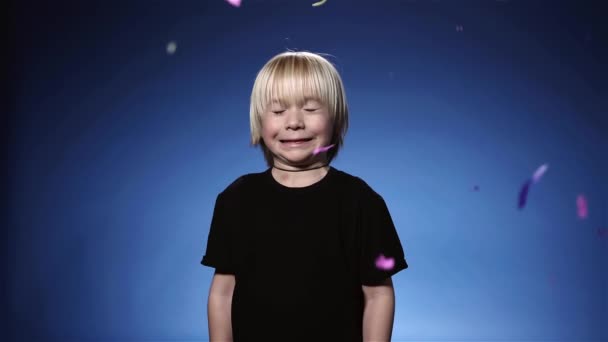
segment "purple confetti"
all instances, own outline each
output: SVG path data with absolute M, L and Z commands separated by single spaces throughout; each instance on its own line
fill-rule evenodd
M 388 258 L 386 257 L 382 254 L 380 254 L 376 260 L 375 262 L 378 269 L 385 270 L 389 270 L 393 269 L 394 265 L 394 258 Z
M 314 155 L 321 153 L 321 152 L 325 152 L 335 146 L 334 145 L 333 143 L 332 145 L 328 145 L 330 146 L 316 148 L 313 152 L 313 156 Z
M 530 186 L 533 182 L 531 180 L 527 180 L 522 187 L 519 194 L 519 198 L 518 205 L 519 209 L 523 209 L 525 205 L 526 204 Z
M 532 179 L 534 183 L 537 183 L 547 170 L 548 168 L 548 164 L 543 164 L 537 169 L 533 175 Z
M 584 219 L 588 216 L 588 212 L 587 201 L 584 195 L 583 196 L 582 194 L 577 196 L 577 202 L 576 200 L 577 206 L 577 215 L 578 213 L 579 218 Z

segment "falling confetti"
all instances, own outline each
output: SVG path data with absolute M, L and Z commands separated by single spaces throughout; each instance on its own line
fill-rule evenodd
M 380 254 L 376 260 L 375 262 L 378 269 L 385 270 L 389 270 L 393 269 L 394 265 L 394 258 L 388 258 L 386 257 L 382 254 Z
M 537 183 L 547 170 L 548 168 L 548 164 L 543 164 L 536 170 L 532 178 L 533 182 L 536 183 Z
M 473 191 L 479 191 L 479 187 L 480 186 L 476 185 L 473 187 Z
M 519 209 L 523 209 L 527 201 L 529 191 L 532 184 L 538 183 L 544 174 L 548 169 L 548 164 L 544 164 L 537 168 L 537 169 L 534 173 L 531 179 L 527 180 L 523 185 L 520 191 L 518 205 Z
M 313 8 L 314 7 L 320 6 L 324 4 L 327 0 L 322 0 L 320 1 L 312 4 Z
M 335 145 L 333 143 L 332 145 L 328 145 L 330 146 L 316 148 L 313 152 L 313 155 L 320 154 L 318 153 L 325 152 L 330 149 Z
M 461 25 L 457 25 L 456 27 L 456 31 L 458 32 L 462 32 L 463 30 L 463 26 Z
M 583 196 L 582 194 L 577 196 L 577 201 L 576 199 L 577 207 L 577 211 L 579 218 L 584 219 L 586 218 L 588 214 L 587 201 L 584 195 Z
M 167 53 L 170 55 L 174 54 L 177 48 L 177 45 L 175 41 L 172 41 L 168 43 L 166 49 Z
M 241 0 L 226 0 L 229 4 L 235 7 L 240 7 L 241 3 Z
M 531 183 L 532 183 L 531 180 L 527 180 L 522 187 L 519 194 L 519 198 L 518 205 L 519 209 L 523 209 L 526 203 L 529 190 Z

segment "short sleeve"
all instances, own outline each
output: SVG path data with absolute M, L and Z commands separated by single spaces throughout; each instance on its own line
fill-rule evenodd
M 403 248 L 389 212 L 385 202 L 381 196 L 373 191 L 362 199 L 360 210 L 359 222 L 360 242 L 360 284 L 369 286 L 378 285 L 387 278 L 408 267 L 404 254 Z
M 215 268 L 217 273 L 230 274 L 234 274 L 235 272 L 232 261 L 231 253 L 232 251 L 231 228 L 230 213 L 228 209 L 228 204 L 225 197 L 220 193 L 216 199 L 212 220 L 208 236 L 206 251 L 201 261 L 201 264 L 207 266 Z

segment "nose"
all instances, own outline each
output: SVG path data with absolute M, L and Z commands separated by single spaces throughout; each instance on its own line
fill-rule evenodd
M 303 110 L 302 110 L 298 108 L 291 108 L 288 110 L 286 110 L 286 128 L 296 129 L 297 128 L 301 128 L 305 125 L 303 120 L 304 116 Z

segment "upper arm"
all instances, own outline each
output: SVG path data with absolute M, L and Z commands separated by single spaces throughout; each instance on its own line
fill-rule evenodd
M 222 273 L 214 273 L 210 289 L 209 296 L 213 296 L 232 297 L 235 285 L 235 276 L 232 274 L 220 274 Z
M 394 290 L 392 281 L 392 277 L 388 277 L 381 283 L 379 285 L 373 286 L 362 285 L 362 289 L 364 294 L 365 299 L 368 300 L 378 296 L 383 296 L 387 295 L 394 296 Z
M 383 198 L 368 187 L 361 196 L 357 217 L 357 239 L 359 271 L 359 280 L 362 285 L 373 286 L 390 284 L 389 277 L 408 267 L 400 240 L 387 206 Z M 388 263 L 382 262 L 383 257 Z

